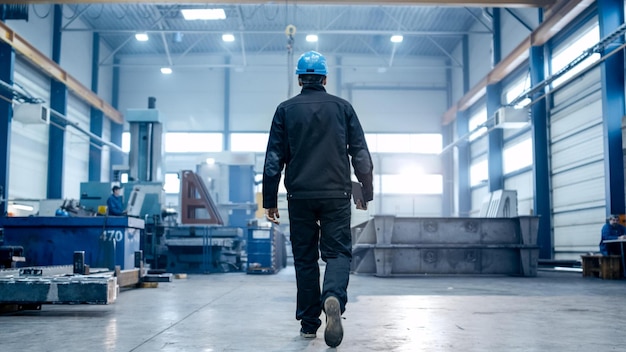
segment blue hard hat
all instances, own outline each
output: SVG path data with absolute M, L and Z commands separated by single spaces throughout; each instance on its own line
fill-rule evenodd
M 309 74 L 316 75 L 320 75 L 327 76 L 327 67 L 326 58 L 321 54 L 315 51 L 310 51 L 301 55 L 298 61 L 296 72 L 296 75 Z

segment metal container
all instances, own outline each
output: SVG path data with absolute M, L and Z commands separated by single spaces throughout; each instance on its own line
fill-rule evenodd
M 536 276 L 538 257 L 537 235 L 538 217 L 492 218 L 403 218 L 392 216 L 375 216 L 372 220 L 353 228 L 353 252 L 352 271 L 358 273 L 371 273 L 381 276 L 439 274 L 497 274 L 531 276 Z
M 274 274 L 278 272 L 286 266 L 286 247 L 284 235 L 274 227 L 270 228 L 264 228 L 257 227 L 248 229 L 247 252 L 247 274 Z
M 123 269 L 131 269 L 135 267 L 134 255 L 140 248 L 140 237 L 144 227 L 144 221 L 140 219 L 121 217 L 6 217 L 0 219 L 0 227 L 4 227 L 4 241 L 6 245 L 23 246 L 26 266 L 72 265 L 74 261 L 74 251 L 85 251 L 84 263 L 92 268 L 107 268 L 113 270 L 117 264 Z

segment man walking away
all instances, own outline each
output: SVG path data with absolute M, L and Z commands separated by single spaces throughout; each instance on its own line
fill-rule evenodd
M 277 107 L 272 123 L 266 154 L 263 178 L 263 206 L 266 210 L 266 219 L 278 224 L 277 194 L 282 171 L 285 167 L 285 186 L 287 191 L 290 231 L 297 285 L 297 300 L 296 319 L 301 321 L 301 336 L 314 339 L 321 324 L 320 316 L 323 309 L 326 315 L 325 341 L 328 346 L 335 347 L 341 343 L 343 336 L 341 316 L 345 310 L 352 252 L 350 224 L 350 199 L 352 187 L 350 160 L 357 178 L 362 185 L 364 202 L 357 201 L 357 209 L 367 209 L 367 203 L 373 199 L 372 171 L 373 167 L 361 125 L 353 108 L 349 102 L 326 92 L 327 66 L 325 57 L 318 52 L 312 51 L 303 54 L 299 59 L 296 72 L 301 90 L 300 94 L 282 103 Z M 320 252 L 326 267 L 322 290 L 319 284 L 320 271 L 318 261 Z

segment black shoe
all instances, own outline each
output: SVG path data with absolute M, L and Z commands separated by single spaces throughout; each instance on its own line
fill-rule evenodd
M 324 309 L 326 316 L 326 326 L 324 334 L 325 341 L 328 346 L 333 348 L 338 346 L 341 342 L 343 337 L 343 329 L 341 323 L 341 314 L 340 303 L 336 297 L 330 296 L 325 300 L 324 305 Z
M 304 331 L 301 327 L 300 334 L 300 336 L 306 339 L 311 339 L 316 338 L 316 332 L 308 332 Z

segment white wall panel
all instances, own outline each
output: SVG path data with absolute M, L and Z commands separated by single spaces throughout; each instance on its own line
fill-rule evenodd
M 485 135 L 471 142 L 470 146 L 470 150 L 471 158 L 474 159 L 478 157 L 483 156 L 486 152 L 487 154 L 488 146 L 488 136 L 486 133 Z
M 29 18 L 28 22 L 21 20 L 7 20 L 6 24 L 17 33 L 25 39 L 32 45 L 46 56 L 50 57 L 52 52 L 52 42 L 53 14 L 52 5 L 31 5 L 37 7 L 37 11 L 43 18 L 41 18 L 33 13 L 33 8 L 29 9 Z
M 174 67 L 174 72 L 170 75 L 161 75 L 159 65 L 164 65 L 163 58 L 143 57 L 142 58 L 122 59 L 122 64 L 132 65 L 141 64 L 145 66 L 121 66 L 120 71 L 119 110 L 123 113 L 128 109 L 148 109 L 148 97 L 156 97 L 156 107 L 159 111 L 166 131 L 214 131 L 223 129 L 224 105 L 224 72 L 222 68 L 194 67 Z M 206 57 L 202 58 L 192 57 L 188 63 L 224 65 L 224 57 Z
M 562 259 L 573 256 L 575 252 L 597 250 L 600 229 L 603 223 L 606 203 L 605 196 L 604 151 L 600 81 L 600 69 L 594 69 L 583 77 L 576 80 L 554 94 L 554 106 L 551 112 L 550 120 L 551 178 L 554 242 L 555 258 Z
M 470 73 L 470 88 L 474 86 L 488 74 L 492 68 L 493 57 L 492 52 L 492 35 L 486 34 L 474 34 L 469 36 L 469 55 L 470 67 L 468 68 Z M 480 23 L 476 23 L 471 30 L 474 31 L 488 31 L 490 30 Z
M 471 204 L 472 209 L 470 211 L 470 216 L 474 217 L 478 217 L 480 212 L 481 207 L 486 195 L 488 195 L 489 191 L 487 186 L 482 187 L 477 187 L 472 189 L 471 194 Z
M 50 125 L 42 125 L 24 124 L 14 119 L 11 125 L 11 139 L 9 167 L 9 198 L 41 199 L 46 197 L 47 189 L 48 132 Z M 23 57 L 18 56 L 15 62 L 14 79 L 15 84 L 21 86 L 33 96 L 45 100 L 47 105 L 49 99 L 50 79 L 28 64 Z
M 519 20 L 514 17 L 502 8 L 501 12 L 502 58 L 506 57 L 526 38 L 530 35 L 531 31 L 524 26 Z M 524 9 L 514 8 L 510 10 L 522 20 L 533 28 L 536 28 L 538 24 L 538 10 L 534 9 Z
M 89 181 L 89 137 L 83 133 L 71 127 L 67 127 L 65 133 L 63 183 L 63 197 L 80 199 L 80 183 Z M 76 96 L 72 94 L 68 94 L 67 119 L 76 124 L 89 131 L 90 111 L 90 107 Z
M 511 177 L 506 177 L 504 181 L 504 186 L 505 190 L 515 190 L 517 193 L 517 199 L 518 215 L 533 215 L 535 212 L 533 208 L 534 196 L 533 184 L 534 184 L 532 171 L 528 171 Z
M 61 35 L 61 52 L 60 65 L 72 76 L 89 89 L 91 88 L 91 75 L 92 71 L 91 67 L 93 54 L 93 35 L 91 31 L 79 32 L 70 32 L 64 31 Z M 84 25 L 80 18 L 72 22 L 72 28 L 84 29 L 89 27 Z

